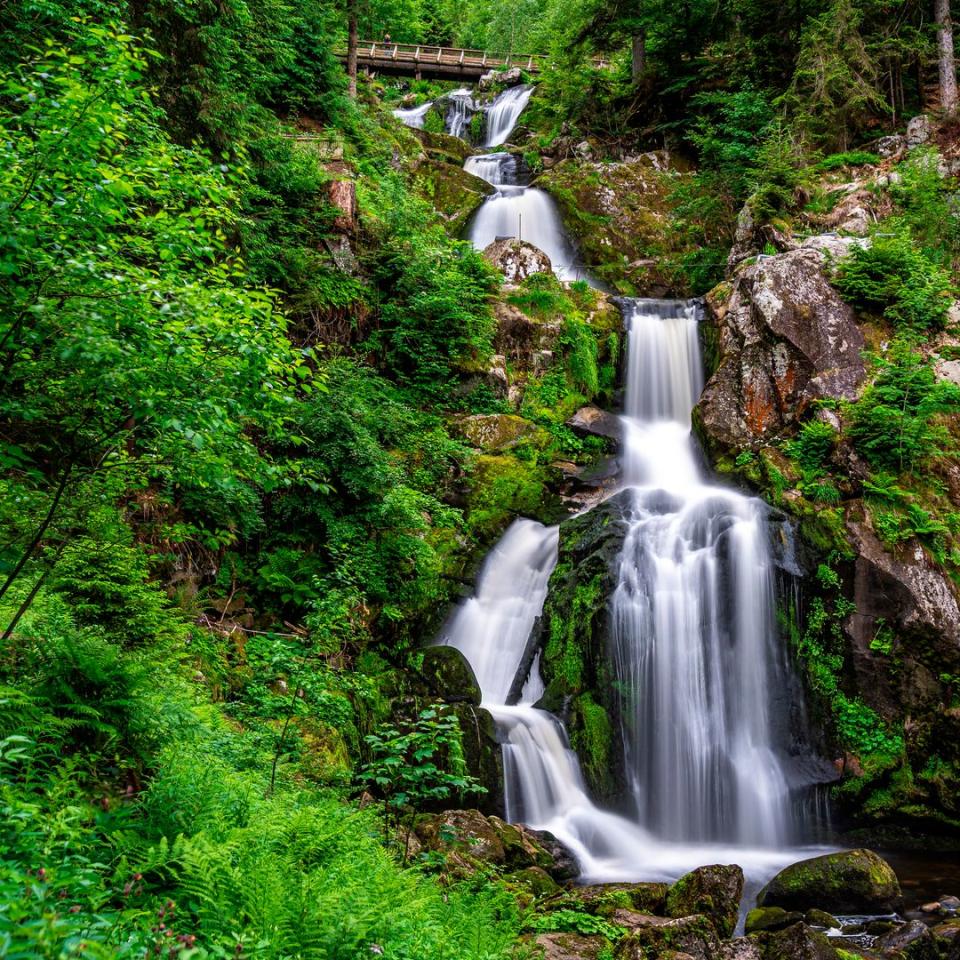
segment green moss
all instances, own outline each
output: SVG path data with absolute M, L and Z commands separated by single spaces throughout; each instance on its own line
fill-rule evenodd
M 578 755 L 588 781 L 592 784 L 607 782 L 611 780 L 612 725 L 606 709 L 595 702 L 591 694 L 587 692 L 576 699 L 573 709 L 575 717 L 571 739 L 571 745 Z
M 535 462 L 525 462 L 509 456 L 483 455 L 475 459 L 471 474 L 471 489 L 468 499 L 468 524 L 475 535 L 485 538 L 495 535 L 510 518 L 519 514 L 538 515 L 545 498 L 546 472 Z

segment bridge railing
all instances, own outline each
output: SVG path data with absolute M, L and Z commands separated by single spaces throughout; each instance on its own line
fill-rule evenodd
M 399 60 L 416 63 L 438 63 L 496 67 L 500 66 L 517 67 L 531 71 L 539 71 L 547 59 L 544 55 L 516 53 L 505 54 L 465 48 L 451 48 L 421 44 L 408 44 L 361 41 L 358 45 L 358 56 L 366 58 L 384 60 Z

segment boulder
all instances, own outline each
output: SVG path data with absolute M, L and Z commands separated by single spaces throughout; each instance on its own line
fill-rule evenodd
M 433 206 L 444 219 L 448 232 L 458 235 L 472 214 L 496 188 L 451 162 L 435 160 L 427 160 L 416 168 L 415 182 L 419 193 Z
M 843 624 L 849 641 L 850 657 L 857 685 L 869 705 L 886 717 L 896 717 L 903 711 L 921 713 L 937 706 L 941 696 L 940 684 L 928 662 L 931 654 L 943 665 L 955 665 L 960 647 L 960 609 L 955 588 L 936 563 L 919 546 L 893 553 L 884 548 L 869 521 L 850 518 L 846 524 L 846 532 L 855 558 L 853 573 L 853 598 L 856 608 Z M 900 663 L 895 682 L 891 683 L 887 674 L 888 667 L 870 646 L 883 623 L 892 625 L 903 646 L 898 651 Z
M 667 896 L 666 909 L 669 916 L 677 918 L 698 914 L 706 915 L 710 919 L 718 933 L 724 937 L 732 937 L 738 918 L 740 901 L 743 893 L 744 877 L 742 869 L 735 865 L 711 865 L 701 867 L 681 877 L 670 889 Z
M 552 273 L 552 264 L 548 255 L 533 244 L 512 238 L 497 239 L 483 250 L 483 256 L 498 269 L 502 272 L 507 283 L 517 283 L 537 273 Z
M 718 960 L 762 960 L 760 949 L 755 939 L 750 937 L 740 937 L 722 945 Z
M 497 452 L 512 448 L 524 441 L 535 440 L 543 435 L 543 431 L 532 422 L 516 415 L 506 414 L 477 414 L 459 418 L 455 424 L 456 430 L 473 446 L 489 452 Z
M 814 927 L 821 927 L 825 929 L 839 929 L 841 925 L 839 920 L 831 914 L 819 909 L 812 909 L 807 911 L 804 918 L 805 922 Z
M 576 433 L 582 436 L 594 435 L 610 439 L 619 440 L 622 434 L 622 424 L 620 418 L 593 405 L 587 405 L 579 409 L 571 418 L 566 421 L 566 425 Z
M 462 853 L 481 863 L 500 866 L 506 863 L 506 852 L 498 832 L 487 818 L 477 810 L 450 810 L 427 818 L 416 825 L 415 832 L 423 848 L 446 853 Z
M 753 938 L 758 946 L 762 960 L 838 960 L 838 954 L 826 936 L 811 929 L 803 923 L 798 923 L 779 931 L 756 934 Z
M 816 908 L 842 914 L 871 913 L 888 913 L 897 910 L 903 904 L 899 883 L 890 865 L 875 853 L 865 849 L 833 853 L 795 863 L 781 871 L 761 891 L 758 897 L 758 906 L 780 906 L 787 910 L 804 910 Z
M 953 919 L 939 923 L 931 929 L 935 938 L 942 946 L 947 945 L 951 945 L 956 941 L 960 940 L 960 920 Z
M 504 878 L 525 889 L 536 898 L 548 897 L 554 894 L 559 890 L 559 886 L 543 868 L 534 866 L 522 869 Z
M 425 651 L 420 672 L 433 692 L 448 702 L 465 702 L 477 705 L 481 702 L 481 692 L 475 675 L 469 663 L 457 648 L 445 645 L 428 647 Z
M 505 86 L 503 87 L 515 86 L 523 82 L 523 74 L 519 67 L 513 67 L 503 71 L 491 70 L 481 76 L 478 85 L 480 90 L 487 90 L 497 86 Z
M 804 915 L 796 911 L 787 911 L 780 907 L 757 907 L 748 912 L 745 923 L 745 932 L 749 934 L 764 931 L 780 930 L 804 920 Z
M 666 908 L 668 885 L 664 883 L 616 883 L 615 882 L 574 887 L 559 896 L 553 908 L 568 908 L 604 917 L 610 917 L 618 910 L 633 910 L 645 914 L 662 914 Z
M 891 135 L 880 138 L 873 145 L 874 151 L 883 159 L 900 159 L 907 150 L 907 145 L 906 138 L 901 135 Z
M 932 133 L 931 124 L 929 118 L 925 115 L 918 115 L 910 120 L 907 125 L 906 132 L 906 142 L 908 149 L 914 149 L 925 144 L 930 140 Z
M 568 848 L 550 832 L 523 827 L 523 832 L 550 856 L 550 864 L 547 868 L 549 875 L 559 882 L 571 880 L 578 876 L 580 872 L 579 866 L 576 859 Z
M 616 960 L 648 960 L 655 958 L 677 957 L 683 953 L 695 960 L 715 960 L 720 955 L 721 943 L 712 923 L 705 916 L 690 916 L 669 920 L 648 916 L 645 923 L 639 924 L 636 918 L 632 918 L 638 925 L 617 944 L 614 955 Z
M 894 957 L 898 960 L 937 960 L 939 954 L 934 936 L 926 925 L 916 919 L 879 938 L 874 945 L 874 949 L 882 951 L 884 955 Z
M 719 365 L 705 388 L 695 412 L 695 423 L 714 454 L 756 447 L 802 417 L 813 402 L 819 399 L 854 400 L 866 376 L 862 354 L 866 343 L 851 310 L 828 281 L 825 258 L 845 253 L 856 240 L 830 237 L 740 268 L 731 283 L 718 288 L 707 297 L 708 311 L 717 335 Z

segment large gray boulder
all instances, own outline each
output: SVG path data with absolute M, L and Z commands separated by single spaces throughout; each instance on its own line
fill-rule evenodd
M 532 244 L 512 238 L 497 239 L 483 250 L 483 256 L 492 264 L 503 273 L 505 280 L 509 283 L 517 283 L 537 273 L 552 273 L 552 262 L 545 252 Z
M 756 447 L 788 425 L 801 419 L 814 399 L 853 400 L 866 377 L 862 352 L 866 344 L 851 309 L 827 280 L 826 261 L 843 255 L 858 240 L 826 239 L 739 268 L 731 283 L 719 286 L 708 297 L 709 312 L 717 334 L 720 362 L 704 391 L 694 414 L 707 444 L 715 453 Z

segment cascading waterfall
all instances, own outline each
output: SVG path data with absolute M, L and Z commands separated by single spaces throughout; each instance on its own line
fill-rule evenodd
M 406 109 L 396 109 L 392 111 L 393 116 L 399 119 L 406 125 L 412 128 L 421 129 L 424 127 L 425 119 L 427 114 L 433 106 L 432 101 L 417 107 Z
M 599 809 L 591 800 L 561 720 L 535 706 L 544 691 L 537 654 L 528 668 L 531 637 L 558 554 L 558 530 L 518 519 L 485 561 L 474 596 L 458 607 L 439 640 L 459 648 L 476 672 L 484 708 L 494 716 L 503 750 L 506 816 L 552 833 L 574 853 L 585 881 L 668 879 L 708 862 L 738 862 L 753 886 L 811 850 L 794 848 L 789 769 L 770 693 L 785 683 L 787 668 L 778 651 L 773 620 L 772 568 L 766 546 L 763 503 L 704 482 L 690 432 L 690 415 L 703 385 L 695 306 L 671 301 L 623 300 L 623 311 L 630 331 L 623 451 L 623 478 L 632 500 L 611 608 L 612 652 L 619 683 L 631 817 Z M 549 195 L 523 185 L 523 165 L 507 153 L 469 157 L 464 168 L 499 188 L 480 208 L 468 237 L 480 249 L 498 237 L 520 235 L 547 252 L 562 280 L 583 274 Z M 504 143 L 530 93 L 514 87 L 500 116 L 495 102 L 488 115 L 488 138 Z M 519 680 L 524 682 L 517 703 L 510 700 Z
M 509 88 L 502 92 L 486 110 L 486 133 L 484 147 L 495 147 L 504 144 L 515 126 L 533 91 L 533 86 L 522 85 Z
M 611 602 L 614 664 L 624 694 L 621 711 L 625 727 L 625 764 L 639 822 L 661 839 L 677 841 L 718 841 L 784 847 L 795 837 L 785 751 L 773 718 L 771 692 L 786 685 L 786 666 L 779 652 L 774 617 L 772 564 L 768 554 L 764 504 L 702 481 L 690 433 L 690 413 L 702 386 L 696 312 L 693 304 L 637 300 L 624 302 L 629 345 L 624 442 L 624 479 L 634 495 L 629 526 L 619 562 L 619 583 Z
M 460 88 L 446 95 L 447 109 L 445 120 L 446 131 L 449 135 L 459 138 L 463 138 L 473 116 L 479 109 L 473 98 L 472 90 L 468 88 Z

